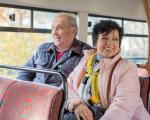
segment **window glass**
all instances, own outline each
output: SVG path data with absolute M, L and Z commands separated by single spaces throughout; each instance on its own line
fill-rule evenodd
M 0 26 L 5 27 L 17 27 L 26 28 L 30 28 L 31 24 L 31 14 L 30 10 L 22 9 L 14 8 L 0 7 Z
M 34 28 L 47 29 L 51 29 L 51 26 L 53 21 L 57 14 L 57 13 L 50 12 L 38 11 L 34 11 L 33 14 L 34 18 L 32 19 L 34 20 L 33 23 Z
M 147 23 L 143 22 L 129 21 L 125 20 L 124 23 L 124 33 L 127 34 L 139 34 L 142 35 L 140 34 L 147 35 L 148 35 L 148 28 Z
M 54 20 L 54 18 L 60 13 L 55 12 L 51 12 L 39 11 L 33 11 L 33 28 L 42 29 L 51 29 L 52 24 Z M 66 12 L 63 14 L 67 14 L 72 16 L 75 17 L 77 16 L 73 13 Z
M 122 41 L 121 50 L 121 55 L 126 58 L 130 58 L 134 60 L 135 60 L 136 63 L 143 63 L 147 62 L 145 61 L 147 57 L 148 45 L 148 38 L 146 37 L 124 37 Z M 137 59 L 134 59 L 135 58 Z
M 93 46 L 92 35 L 93 34 L 88 34 L 87 43 L 92 46 Z
M 1 37 L 0 44 L 0 52 L 1 50 L 0 59 L 0 64 L 11 65 L 23 66 L 25 63 L 32 55 L 35 51 L 38 46 L 42 43 L 44 42 L 51 41 L 51 34 L 35 33 L 31 33 L 13 32 L 0 32 L 0 39 Z M 12 70 L 2 69 L 0 69 L 0 74 L 10 76 L 16 76 L 16 71 Z
M 122 21 L 118 19 L 111 18 L 99 17 L 89 16 L 88 19 L 88 24 L 89 22 L 88 28 L 88 32 L 92 32 L 92 27 L 93 29 L 94 24 L 101 20 L 112 20 L 116 22 L 121 26 L 122 26 Z

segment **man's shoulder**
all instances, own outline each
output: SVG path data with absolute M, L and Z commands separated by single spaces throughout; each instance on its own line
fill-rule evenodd
M 88 50 L 93 48 L 93 47 L 86 43 L 80 40 L 76 40 L 79 45 L 80 45 L 82 50 Z
M 38 48 L 40 50 L 47 50 L 53 46 L 54 46 L 54 43 L 52 42 L 45 42 L 41 44 L 40 44 Z

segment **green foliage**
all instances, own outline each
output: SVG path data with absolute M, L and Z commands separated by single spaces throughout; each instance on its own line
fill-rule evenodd
M 0 64 L 11 65 L 19 66 L 23 66 L 26 61 L 31 57 L 33 53 L 40 44 L 48 40 L 50 40 L 51 35 L 50 34 L 32 33 L 28 33 L 10 32 L 0 32 Z M 0 75 L 4 75 L 14 77 L 16 76 L 16 71 L 12 70 L 0 69 Z

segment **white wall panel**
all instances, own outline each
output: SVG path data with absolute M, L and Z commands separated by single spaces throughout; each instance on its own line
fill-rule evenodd
M 0 0 L 0 3 L 5 3 L 22 5 L 38 7 L 54 9 L 65 10 L 80 12 L 87 12 L 95 14 L 111 16 L 120 17 L 131 18 L 144 20 L 146 19 L 144 11 L 144 8 L 142 4 L 142 0 Z

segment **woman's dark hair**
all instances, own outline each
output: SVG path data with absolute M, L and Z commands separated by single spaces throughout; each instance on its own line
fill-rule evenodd
M 123 35 L 123 30 L 115 21 L 109 20 L 101 20 L 101 21 L 95 24 L 93 28 L 92 38 L 93 40 L 93 44 L 95 47 L 98 39 L 99 34 L 106 33 L 107 34 L 111 32 L 111 31 L 115 29 L 118 30 L 119 34 L 119 45 L 120 47 Z

